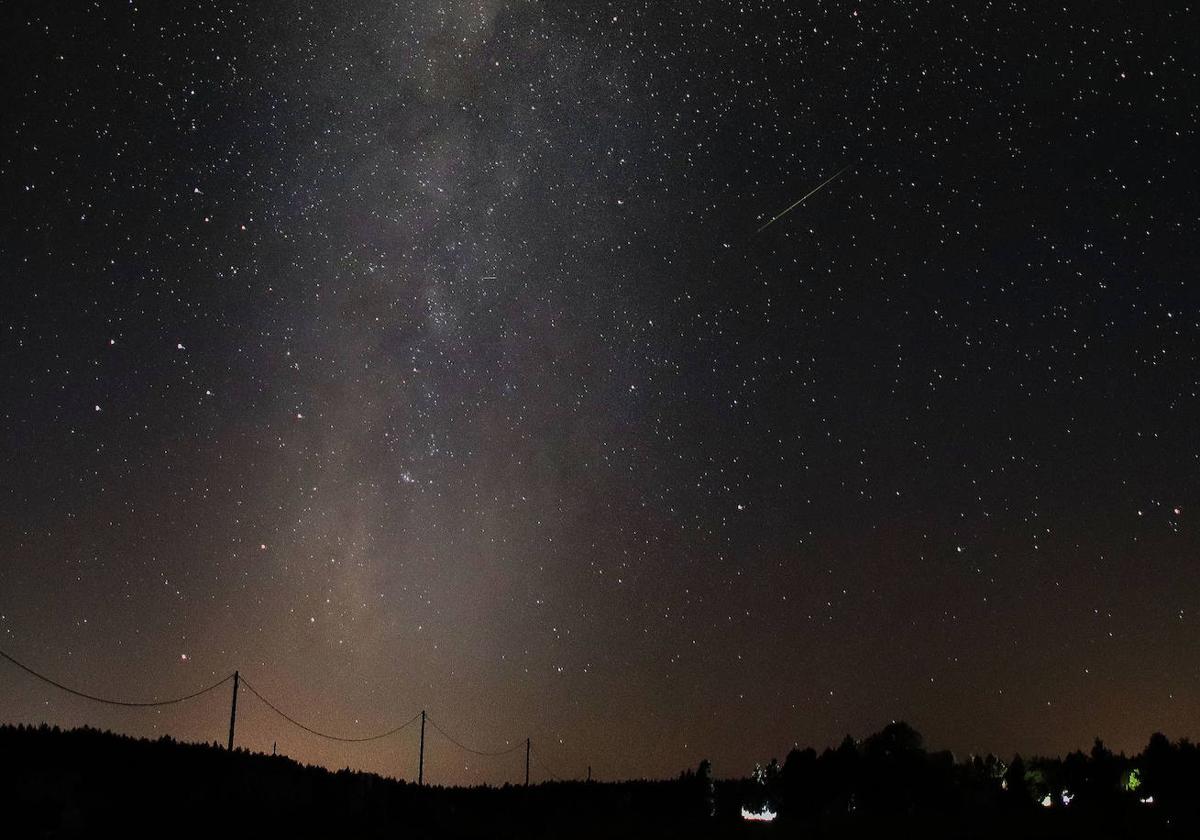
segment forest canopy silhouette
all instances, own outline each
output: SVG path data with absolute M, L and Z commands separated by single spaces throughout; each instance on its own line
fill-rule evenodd
M 891 835 L 931 837 L 1192 837 L 1200 826 L 1200 750 L 1186 739 L 1174 742 L 1157 732 L 1139 755 L 1114 754 L 1098 738 L 1088 752 L 1076 751 L 1064 757 L 956 757 L 947 751 L 928 751 L 919 732 L 898 721 L 860 741 L 847 736 L 837 748 L 791 750 L 783 760 L 759 764 L 743 777 L 715 780 L 707 760 L 673 779 L 606 782 L 563 781 L 521 786 L 457 788 L 423 786 L 348 769 L 335 772 L 276 756 L 177 741 L 136 739 L 88 728 L 66 731 L 46 726 L 0 726 L 1 788 L 15 836 L 91 837 L 103 830 L 134 834 L 196 835 L 218 831 L 238 837 L 265 831 L 277 836 L 532 837 L 849 837 Z

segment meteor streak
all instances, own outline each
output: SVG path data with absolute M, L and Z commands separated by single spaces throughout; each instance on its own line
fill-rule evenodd
M 779 213 L 755 231 L 756 235 L 790 212 L 810 197 L 822 189 L 836 179 L 853 166 L 853 164 L 848 164 L 807 193 L 791 205 Z

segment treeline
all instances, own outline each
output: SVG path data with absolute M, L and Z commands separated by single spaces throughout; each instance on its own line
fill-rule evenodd
M 705 807 L 707 786 L 693 780 L 637 781 L 610 783 L 562 782 L 523 786 L 456 788 L 426 786 L 367 773 L 305 765 L 288 758 L 210 745 L 133 738 L 88 728 L 65 731 L 45 726 L 0 726 L 0 805 L 0 837 L 260 837 L 383 838 L 722 837 L 739 828 L 714 825 Z
M 666 781 L 558 782 L 538 785 L 464 788 L 423 787 L 373 774 L 303 765 L 288 758 L 172 741 L 136 739 L 87 728 L 67 731 L 49 727 L 0 726 L 0 793 L 5 837 L 147 836 L 436 837 L 654 837 L 924 837 L 931 838 L 1200 837 L 1200 750 L 1185 740 L 1174 743 L 1157 733 L 1139 755 L 1115 755 L 1097 740 L 1092 749 L 1061 758 L 971 757 L 958 762 L 949 752 L 927 751 L 918 732 L 899 722 L 859 742 L 848 737 L 836 750 L 795 750 L 739 779 L 713 780 L 708 762 Z M 770 823 L 744 818 L 775 816 Z
M 873 836 L 900 831 L 909 836 L 946 837 L 1200 837 L 1200 749 L 1185 739 L 1172 744 L 1162 733 L 1153 735 L 1144 751 L 1133 757 L 1112 753 L 1098 738 L 1089 752 L 1076 751 L 1062 758 L 1014 756 L 1008 763 L 989 754 L 957 761 L 950 752 L 927 752 L 920 734 L 901 721 L 859 742 L 847 737 L 837 749 L 791 751 L 782 765 L 776 761 L 757 767 L 750 778 L 739 781 L 737 794 L 727 796 L 726 812 L 745 806 L 751 814 L 766 811 L 776 814 L 775 829 L 781 836 Z

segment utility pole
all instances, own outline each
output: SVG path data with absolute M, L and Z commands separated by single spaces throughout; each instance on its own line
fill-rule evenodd
M 531 745 L 530 738 L 527 737 L 526 742 L 525 780 L 526 788 L 529 784 L 530 751 Z
M 425 732 L 426 712 L 422 709 L 421 716 L 421 726 L 420 739 L 419 758 L 418 781 L 419 786 L 423 785 L 423 761 Z
M 591 783 L 592 777 L 592 770 L 591 765 L 588 765 L 587 770 L 587 781 Z
M 228 744 L 228 748 L 231 752 L 234 747 L 234 740 L 236 716 L 236 711 L 239 683 L 239 672 L 235 669 L 232 693 L 231 713 L 229 731 Z

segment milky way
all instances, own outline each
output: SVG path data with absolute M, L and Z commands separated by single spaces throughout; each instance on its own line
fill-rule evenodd
M 823 746 L 902 718 L 953 751 L 1063 752 L 1102 736 L 1113 747 L 1137 751 L 1154 730 L 1197 736 L 1200 465 L 1198 222 L 1196 13 L 1175 4 L 1110 4 L 1081 11 L 1038 3 L 577 3 L 355 2 L 3 4 L 0 192 L 0 647 L 62 682 L 108 696 L 147 700 L 195 691 L 237 668 L 283 711 L 324 731 L 352 737 L 382 731 L 424 709 L 461 742 L 489 752 L 531 737 L 538 757 L 559 776 L 670 776 L 708 756 L 719 775 L 740 774 L 797 744 Z M 72 698 L 0 662 L 0 719 L 224 741 L 229 690 L 159 710 L 115 709 Z M 310 761 L 415 777 L 417 730 L 356 747 L 311 737 L 245 694 L 239 702 L 238 744 Z M 524 756 L 477 757 L 430 733 L 425 774 L 436 783 L 516 781 Z M 849 170 L 757 235 L 778 211 L 846 165 Z

